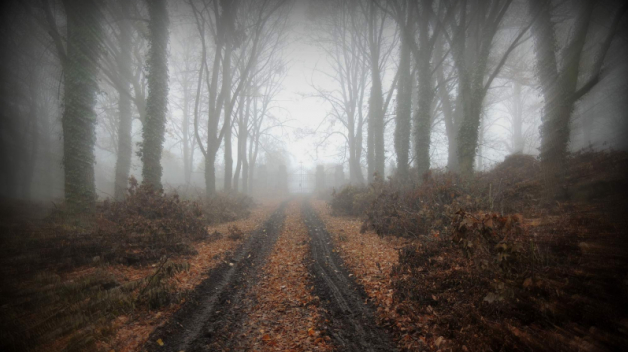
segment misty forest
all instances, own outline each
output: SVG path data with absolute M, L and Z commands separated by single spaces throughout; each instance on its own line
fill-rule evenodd
M 628 2 L 607 0 L 8 0 L 0 9 L 0 351 L 573 351 L 628 351 Z

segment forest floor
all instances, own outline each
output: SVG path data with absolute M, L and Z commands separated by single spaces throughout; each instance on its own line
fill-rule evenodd
M 396 351 L 393 340 L 384 327 L 378 325 L 375 315 L 378 308 L 370 302 L 369 296 L 346 267 L 323 221 L 307 199 L 292 199 L 284 204 L 220 265 L 209 269 L 205 280 L 199 284 L 179 310 L 171 316 L 168 322 L 154 331 L 142 349 L 150 351 L 369 351 Z
M 278 213 L 250 236 L 251 248 L 245 243 L 230 258 L 232 277 L 219 267 L 208 270 L 207 279 L 196 288 L 197 302 L 188 301 L 163 328 L 155 330 L 143 348 L 152 351 L 487 351 L 514 350 L 565 351 L 623 351 L 628 345 L 628 316 L 624 302 L 627 297 L 625 217 L 621 215 L 627 155 L 613 154 L 604 155 L 578 154 L 570 180 L 572 198 L 551 204 L 543 203 L 542 187 L 531 175 L 536 173 L 533 160 L 509 160 L 493 172 L 482 175 L 471 189 L 445 178 L 426 183 L 426 187 L 399 196 L 396 190 L 369 188 L 377 194 L 363 217 L 335 215 L 333 205 L 310 197 L 288 200 Z M 408 231 L 429 225 L 421 236 Z M 401 198 L 408 197 L 412 202 L 403 204 Z M 424 208 L 411 209 L 413 203 Z M 606 162 L 612 167 L 599 167 Z
M 259 205 L 247 218 L 203 228 L 201 240 L 184 243 L 193 249 L 169 254 L 169 259 L 137 264 L 95 261 L 55 275 L 40 273 L 2 288 L 2 300 L 13 299 L 1 305 L 2 327 L 11 327 L 8 317 L 28 328 L 3 330 L 3 340 L 26 336 L 25 331 L 46 342 L 12 350 L 55 351 L 99 350 L 104 351 L 466 351 L 532 350 L 553 351 L 617 351 L 628 345 L 628 313 L 623 299 L 627 296 L 625 217 L 621 209 L 626 199 L 612 189 L 625 187 L 623 169 L 590 178 L 594 158 L 585 157 L 577 171 L 585 176 L 573 180 L 573 190 L 588 189 L 592 184 L 609 188 L 605 194 L 573 192 L 586 201 L 563 201 L 549 207 L 539 202 L 537 182 L 524 177 L 495 196 L 494 178 L 508 179 L 509 173 L 520 174 L 521 161 L 497 168 L 494 173 L 481 176 L 489 180 L 489 197 L 469 196 L 481 182 L 466 190 L 445 176 L 404 195 L 376 186 L 364 190 L 378 195 L 362 217 L 335 214 L 333 203 L 300 196 Z M 625 165 L 628 155 L 609 155 L 613 165 Z M 486 206 L 491 208 L 500 201 L 501 213 L 482 210 Z M 57 308 L 37 312 L 44 302 Z M 7 264 L 26 260 L 15 255 Z M 151 284 L 155 276 L 164 284 Z M 413 234 L 418 227 L 424 234 Z

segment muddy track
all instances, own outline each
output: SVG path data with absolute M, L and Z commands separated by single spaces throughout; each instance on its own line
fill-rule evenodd
M 259 271 L 273 247 L 281 230 L 285 216 L 284 211 L 287 203 L 285 201 L 270 217 L 261 228 L 257 229 L 232 255 L 225 258 L 225 262 L 214 268 L 209 272 L 209 276 L 197 287 L 182 307 L 170 319 L 165 325 L 155 330 L 150 336 L 143 349 L 149 351 L 172 352 L 183 351 L 189 352 L 196 351 L 211 351 L 229 349 L 234 342 L 234 335 L 239 329 L 244 317 L 242 311 L 243 299 L 254 284 Z M 161 338 L 165 346 L 159 346 L 156 341 Z
M 311 263 L 309 267 L 314 279 L 314 293 L 320 298 L 322 307 L 327 311 L 325 318 L 329 321 L 328 331 L 332 339 L 333 344 L 341 351 L 395 351 L 396 349 L 390 338 L 384 330 L 377 326 L 374 315 L 374 307 L 365 304 L 368 298 L 362 287 L 352 280 L 341 259 L 337 252 L 333 251 L 333 245 L 332 240 L 323 223 L 311 206 L 306 202 L 303 207 L 303 215 L 311 240 Z

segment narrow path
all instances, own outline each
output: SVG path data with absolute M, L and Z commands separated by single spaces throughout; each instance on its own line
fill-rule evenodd
M 238 331 L 243 319 L 242 312 L 242 303 L 243 299 L 256 280 L 259 268 L 263 265 L 268 255 L 272 249 L 282 228 L 286 203 L 283 203 L 263 225 L 249 237 L 241 247 L 236 250 L 233 256 L 227 257 L 226 262 L 211 270 L 208 277 L 198 286 L 183 306 L 169 321 L 166 325 L 157 329 L 152 333 L 144 347 L 146 351 L 185 352 L 223 350 L 232 343 L 233 332 Z M 163 347 L 158 344 L 158 339 L 162 341 Z
M 308 351 L 328 352 L 333 350 L 328 336 L 322 335 L 318 329 L 322 324 L 322 310 L 312 294 L 313 283 L 305 259 L 310 251 L 308 231 L 302 218 L 301 201 L 294 200 L 288 205 L 283 228 L 273 249 L 259 275 L 260 278 L 246 299 L 251 301 L 246 305 L 245 313 L 247 317 L 241 329 L 237 333 L 232 351 L 251 351 L 262 352 L 289 351 L 293 352 Z
M 311 260 L 310 271 L 314 277 L 314 293 L 320 297 L 322 307 L 328 312 L 326 318 L 329 322 L 328 332 L 332 338 L 333 343 L 340 351 L 396 351 L 394 345 L 387 333 L 376 325 L 373 307 L 366 304 L 367 296 L 362 288 L 354 282 L 350 275 L 344 267 L 341 259 L 337 252 L 333 250 L 332 240 L 323 223 L 309 203 L 304 203 L 303 208 L 303 215 L 311 240 Z

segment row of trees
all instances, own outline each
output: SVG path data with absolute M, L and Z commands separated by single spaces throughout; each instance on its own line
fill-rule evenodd
M 55 144 L 53 129 L 45 126 L 55 125 L 55 110 L 61 115 L 62 165 L 65 201 L 74 209 L 92 209 L 96 199 L 95 172 L 96 148 L 116 155 L 114 197 L 121 200 L 125 195 L 132 164 L 134 147 L 141 160 L 142 182 L 162 189 L 162 154 L 167 135 L 173 138 L 183 151 L 184 177 L 189 185 L 197 150 L 202 153 L 205 174 L 206 194 L 210 198 L 216 191 L 216 159 L 221 147 L 224 153 L 224 189 L 239 189 L 242 178 L 242 190 L 248 193 L 262 145 L 269 131 L 282 125 L 273 115 L 273 99 L 279 91 L 285 72 L 285 66 L 281 53 L 286 41 L 287 16 L 292 4 L 286 0 L 253 1 L 201 0 L 169 3 L 165 0 L 132 1 L 124 0 L 105 2 L 94 0 L 43 0 L 24 3 L 14 1 L 3 7 L 7 23 L 3 25 L 4 47 L 13 51 L 4 53 L 2 58 L 3 94 L 3 142 L 14 139 L 2 153 L 5 168 L 3 194 L 31 199 L 29 190 L 11 190 L 17 184 L 27 188 L 32 184 L 36 164 L 47 158 L 46 149 Z M 141 123 L 141 136 L 133 133 L 134 119 Z M 234 133 L 238 140 L 234 159 L 232 141 Z
M 91 209 L 96 199 L 94 163 L 96 150 L 108 150 L 116 156 L 114 198 L 123 199 L 133 161 L 134 142 L 139 142 L 143 182 L 161 189 L 164 140 L 175 140 L 182 150 L 184 179 L 189 184 L 196 160 L 201 154 L 207 197 L 216 193 L 217 162 L 224 161 L 223 189 L 250 192 L 264 143 L 283 122 L 273 116 L 274 100 L 285 74 L 283 50 L 287 43 L 287 22 L 294 2 L 287 0 L 190 0 L 183 2 L 151 1 L 41 0 L 29 2 L 14 1 L 3 4 L 1 78 L 2 194 L 29 199 L 34 178 L 52 182 L 52 177 L 38 175 L 38 169 L 54 174 L 55 155 L 61 154 L 65 200 L 76 209 Z M 500 104 L 508 109 L 512 138 L 507 147 L 511 152 L 522 152 L 529 134 L 529 97 L 538 91 L 543 99 L 540 151 L 549 184 L 557 184 L 565 161 L 575 106 L 608 75 L 607 58 L 622 49 L 617 40 L 625 40 L 626 5 L 588 0 L 555 3 L 549 0 L 325 0 L 308 3 L 308 17 L 313 18 L 312 41 L 327 54 L 331 71 L 322 71 L 336 86 L 332 89 L 315 86 L 317 96 L 330 104 L 329 118 L 335 126 L 326 137 L 342 135 L 352 183 L 371 182 L 375 174 L 384 175 L 387 154 L 395 156 L 398 179 L 419 182 L 433 163 L 434 133 L 442 127 L 447 141 L 449 170 L 471 176 L 492 113 L 488 108 Z M 58 154 L 50 152 L 56 150 L 56 133 L 62 137 Z M 394 153 L 387 152 L 386 143 L 393 139 Z M 141 134 L 134 133 L 134 123 L 141 123 Z M 395 133 L 387 139 L 386 129 Z
M 605 74 L 605 61 L 619 32 L 628 6 L 587 0 L 557 3 L 547 0 L 434 1 L 394 0 L 320 1 L 310 9 L 320 30 L 314 41 L 327 52 L 337 90 L 317 88 L 317 96 L 329 102 L 331 119 L 343 126 L 327 135 L 341 134 L 345 141 L 351 183 L 362 183 L 363 125 L 367 125 L 366 160 L 369 183 L 373 173 L 384 174 L 383 141 L 389 108 L 394 121 L 394 153 L 396 157 L 396 173 L 399 179 L 421 181 L 422 175 L 430 169 L 432 132 L 437 124 L 444 124 L 448 145 L 448 169 L 466 176 L 473 174 L 489 105 L 495 100 L 492 89 L 499 85 L 509 101 L 505 103 L 510 117 L 512 142 L 507 148 L 512 152 L 522 152 L 525 141 L 525 103 L 522 91 L 539 88 L 543 98 L 540 150 L 542 165 L 551 184 L 557 183 L 567 155 L 574 105 L 602 80 Z M 387 69 L 390 86 L 384 91 L 383 82 Z M 393 90 L 396 98 L 395 106 L 388 106 Z M 526 56 L 525 47 L 533 47 L 534 55 Z M 416 175 L 409 174 L 411 164 L 416 167 Z M 502 89 L 507 84 L 513 89 Z

